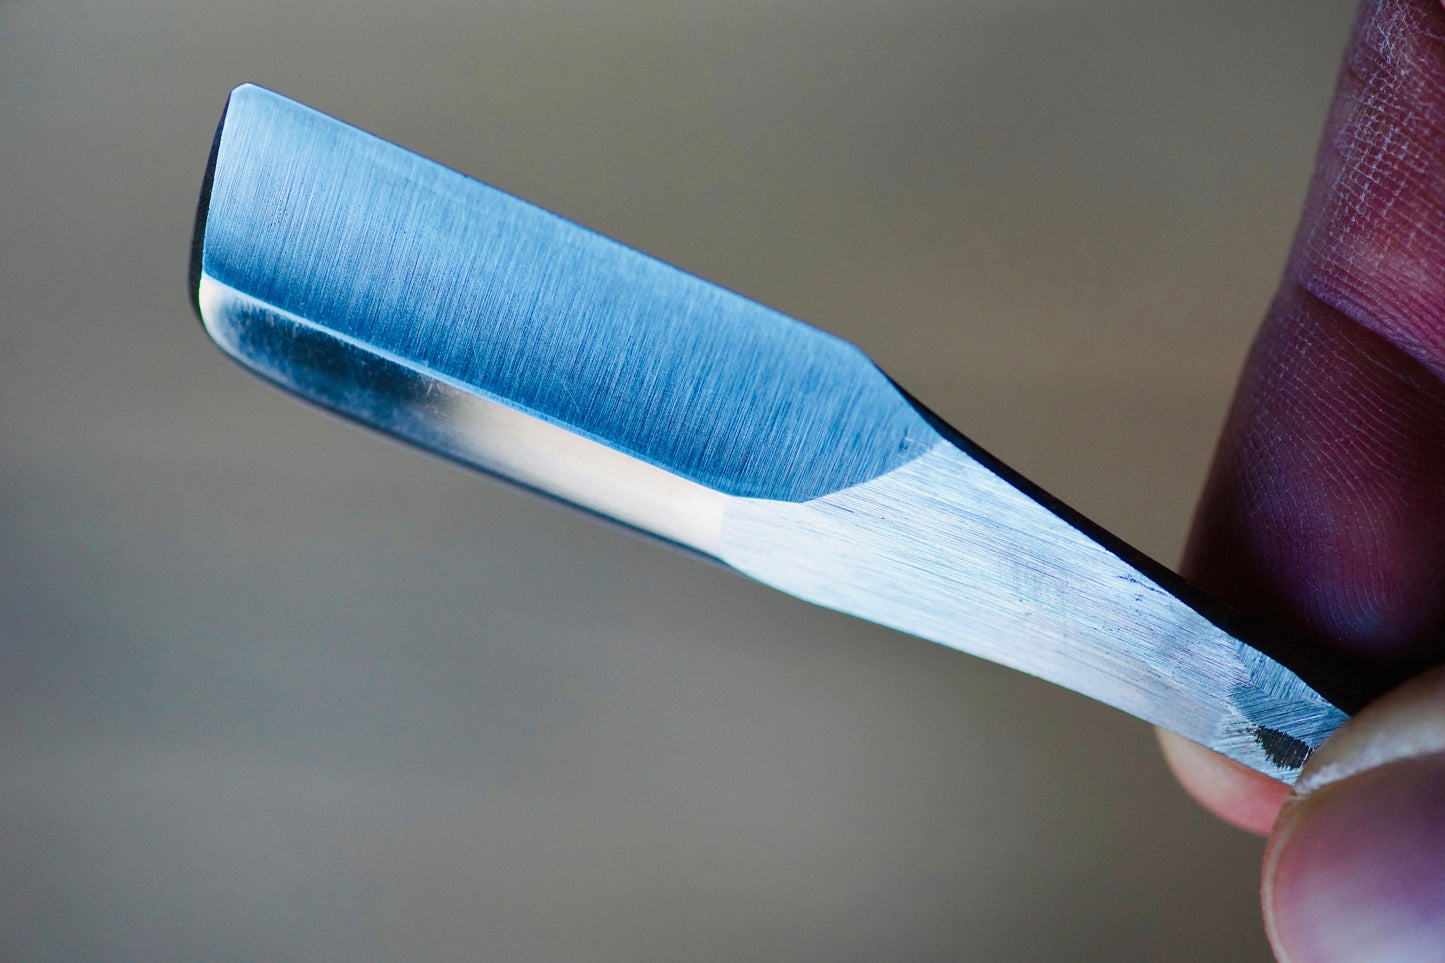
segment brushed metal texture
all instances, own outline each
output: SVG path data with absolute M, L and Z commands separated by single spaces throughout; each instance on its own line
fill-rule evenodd
M 428 369 L 680 475 L 732 494 L 800 501 L 865 480 L 913 458 L 932 431 L 861 350 L 443 167 L 254 86 L 233 93 L 217 152 L 203 256 L 203 273 L 285 311 L 325 320 L 332 330 L 415 361 Z
M 1013 476 L 909 399 L 855 347 L 261 88 L 246 85 L 233 93 L 218 134 L 198 216 L 192 268 L 193 295 L 206 328 L 223 350 L 247 367 L 308 400 L 474 467 L 710 558 L 802 598 L 1029 672 L 1171 729 L 1283 781 L 1292 782 L 1307 756 L 1348 717 L 1338 702 L 1258 647 L 1267 635 Z
M 869 482 L 801 504 L 736 499 L 724 516 L 721 558 L 741 572 L 802 598 L 959 649 L 1058 683 L 1197 741 L 1261 772 L 1291 783 L 1305 757 L 1347 717 L 1287 669 L 1222 629 L 1115 553 L 1053 513 L 959 448 L 944 440 L 920 458 Z M 1280 739 L 1299 742 L 1292 754 L 1279 751 Z

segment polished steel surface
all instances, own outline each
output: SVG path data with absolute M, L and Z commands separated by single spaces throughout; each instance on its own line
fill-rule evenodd
M 1305 759 L 1347 716 L 1288 670 L 1172 591 L 1172 578 L 1056 511 L 976 457 L 968 442 L 943 435 L 858 349 L 264 89 L 248 85 L 234 91 L 221 126 L 198 220 L 193 276 L 202 320 L 219 345 L 244 365 L 309 400 L 483 470 L 703 554 L 793 595 L 1029 672 L 1176 731 L 1262 772 L 1291 783 Z
M 399 356 L 265 304 L 203 274 L 199 278 L 198 303 L 208 331 L 228 354 L 269 379 L 329 408 L 471 466 L 681 546 L 714 557 L 719 555 L 724 511 L 731 497 L 513 406 Z
M 279 309 L 311 319 L 342 335 L 728 494 L 800 501 L 866 480 L 915 457 L 933 438 L 925 422 L 857 348 L 682 272 L 261 88 L 247 85 L 232 93 L 218 144 L 201 256 L 204 275 Z

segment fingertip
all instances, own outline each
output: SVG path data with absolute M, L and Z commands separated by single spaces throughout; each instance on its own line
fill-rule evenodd
M 1164 756 L 1176 779 L 1205 809 L 1234 826 L 1261 836 L 1268 834 L 1290 790 L 1286 785 L 1177 735 L 1163 730 L 1155 730 Z
M 1286 805 L 1266 853 L 1262 883 L 1262 902 L 1268 935 L 1279 959 L 1289 961 L 1434 961 L 1445 960 L 1445 903 L 1439 880 L 1441 862 L 1445 857 L 1445 754 L 1398 759 L 1329 784 Z
M 1320 748 L 1308 762 L 1276 824 L 1266 852 L 1262 880 L 1262 901 L 1269 938 L 1281 960 L 1445 960 L 1445 894 L 1440 885 L 1440 867 L 1445 864 L 1445 668 L 1439 668 L 1407 683 L 1362 711 Z

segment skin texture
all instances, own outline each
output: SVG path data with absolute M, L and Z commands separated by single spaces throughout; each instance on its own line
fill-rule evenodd
M 1408 676 L 1445 657 L 1445 11 L 1440 0 L 1365 0 L 1345 57 L 1300 228 L 1284 279 L 1252 350 L 1200 505 L 1184 564 L 1185 572 L 1212 592 L 1364 671 Z M 1445 960 L 1445 741 L 1445 683 L 1386 697 L 1351 723 L 1310 762 L 1295 798 L 1271 781 L 1173 737 L 1162 736 L 1168 760 L 1184 786 L 1219 816 L 1258 833 L 1273 831 L 1266 861 L 1264 909 L 1275 951 L 1285 960 Z

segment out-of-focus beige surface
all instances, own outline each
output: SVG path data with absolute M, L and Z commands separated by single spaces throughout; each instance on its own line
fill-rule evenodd
M 1265 960 L 1255 901 L 1258 843 L 1206 818 L 1170 783 L 1145 726 L 1066 692 L 949 651 L 821 611 L 491 485 L 294 403 L 229 365 L 201 334 L 183 290 L 194 200 L 225 93 L 243 80 L 270 86 L 863 345 L 898 381 L 1005 460 L 1155 556 L 1176 557 L 1237 368 L 1281 266 L 1352 11 L 1344 0 L 699 3 L 695 0 L 180 3 L 176 0 L 0 0 L 0 886 L 0 958 L 183 960 Z

